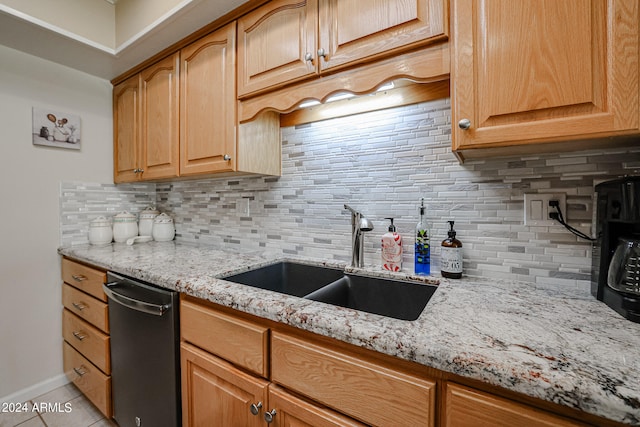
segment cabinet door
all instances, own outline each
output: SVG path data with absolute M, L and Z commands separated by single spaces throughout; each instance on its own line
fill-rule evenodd
M 180 53 L 181 63 L 180 80 L 181 84 L 180 99 L 180 175 L 187 175 L 218 172 L 235 170 L 236 160 L 236 117 L 235 64 L 235 22 L 183 48 Z
M 179 85 L 178 78 L 179 54 L 177 53 L 140 72 L 140 105 L 141 149 L 142 161 L 140 166 L 142 170 L 141 179 L 153 179 L 174 177 L 178 175 L 179 163 L 179 108 Z
M 269 385 L 269 411 L 276 410 L 275 414 L 273 418 L 273 425 L 276 427 L 365 427 L 365 425 L 324 407 L 320 407 L 315 404 L 294 396 L 285 390 L 274 385 Z
M 140 161 L 139 139 L 140 141 L 139 116 L 139 76 L 137 75 L 121 83 L 114 87 L 113 92 L 114 158 L 114 183 L 131 182 L 140 178 L 136 171 L 139 167 Z
M 241 97 L 267 88 L 274 87 L 312 75 L 316 74 L 317 70 L 316 52 L 317 48 L 317 0 L 274 0 L 262 7 L 238 19 L 238 95 Z
M 525 405 L 500 398 L 469 388 L 453 384 L 447 384 L 446 397 L 446 411 L 443 426 L 448 427 L 507 427 L 516 426 L 539 427 L 576 427 L 585 425 Z
M 182 401 L 183 427 L 207 427 L 214 426 L 237 427 L 248 427 L 264 425 L 262 409 L 255 416 L 251 412 L 252 403 L 266 409 L 268 402 L 268 382 L 239 370 L 229 363 L 193 346 L 182 343 L 181 348 Z
M 273 382 L 299 393 L 349 416 L 373 426 L 394 426 L 403 425 L 431 427 L 435 425 L 435 404 L 436 382 L 368 360 L 360 355 L 335 350 L 328 346 L 272 330 L 271 351 L 271 378 Z
M 593 1 L 589 0 L 477 0 L 452 0 L 452 25 L 454 29 L 451 72 L 452 96 L 453 149 L 505 146 L 534 142 L 602 136 L 638 130 L 638 0 Z M 471 125 L 464 131 L 457 123 L 466 118 Z
M 425 44 L 431 40 L 446 38 L 448 31 L 448 13 L 443 0 L 320 0 L 319 13 L 320 48 L 327 54 L 320 61 L 320 70 L 326 70 L 368 59 L 372 59 L 391 54 L 395 51 Z

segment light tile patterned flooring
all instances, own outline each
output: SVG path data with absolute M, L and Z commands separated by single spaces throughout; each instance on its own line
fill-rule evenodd
M 117 427 L 116 423 L 105 418 L 84 396 L 73 384 L 68 384 L 50 392 L 37 397 L 27 402 L 26 412 L 16 412 L 11 408 L 0 408 L 0 427 Z M 14 412 L 2 412 L 3 409 L 10 410 Z

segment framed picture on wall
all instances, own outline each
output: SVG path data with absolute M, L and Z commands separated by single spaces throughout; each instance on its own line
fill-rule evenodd
M 33 144 L 46 146 L 79 150 L 81 145 L 81 123 L 80 116 L 44 108 L 33 107 L 32 112 L 32 128 Z

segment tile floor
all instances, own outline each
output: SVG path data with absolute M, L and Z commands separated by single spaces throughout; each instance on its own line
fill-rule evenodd
M 16 412 L 14 407 L 0 407 L 0 427 L 117 427 L 116 423 L 105 418 L 84 396 L 74 385 L 70 383 L 26 402 L 25 406 L 21 406 L 22 412 Z

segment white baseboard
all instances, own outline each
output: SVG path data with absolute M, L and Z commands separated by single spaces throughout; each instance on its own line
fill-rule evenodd
M 64 373 L 57 376 L 46 380 L 23 389 L 4 397 L 0 397 L 0 404 L 7 402 L 8 403 L 21 403 L 35 398 L 43 394 L 69 383 L 69 381 Z

